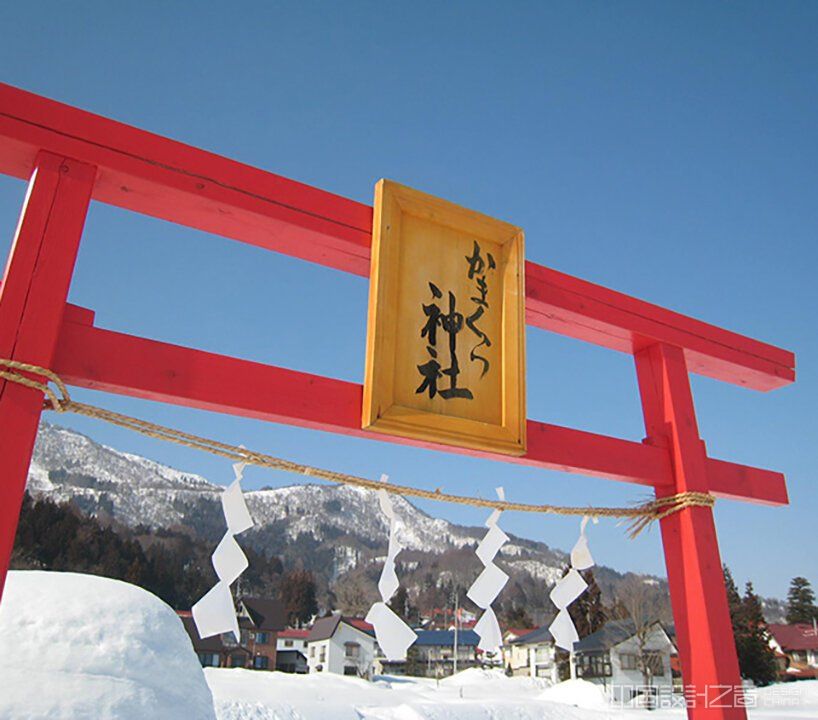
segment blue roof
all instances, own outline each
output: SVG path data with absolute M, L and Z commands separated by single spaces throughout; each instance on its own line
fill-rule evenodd
M 414 644 L 422 646 L 454 646 L 454 630 L 417 630 L 417 639 Z M 477 646 L 479 639 L 477 633 L 472 630 L 460 630 L 458 633 L 458 646 Z

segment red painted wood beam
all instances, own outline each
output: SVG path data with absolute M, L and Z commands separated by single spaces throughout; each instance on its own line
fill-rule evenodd
M 95 168 L 46 153 L 37 156 L 0 291 L 0 356 L 50 367 L 63 318 L 66 299 L 95 176 Z M 42 409 L 43 393 L 0 379 L 0 596 L 3 589 L 12 550 L 32 452 Z
M 41 147 L 100 167 L 93 197 L 99 201 L 231 238 L 363 276 L 368 276 L 372 209 L 365 205 L 0 83 L 0 172 L 27 178 L 36 154 Z M 683 348 L 689 371 L 759 390 L 769 390 L 794 381 L 794 355 L 788 351 L 721 329 L 637 299 L 529 262 L 527 266 L 527 319 L 529 324 L 619 351 L 634 353 L 656 341 Z
M 692 691 L 688 695 L 688 720 L 747 720 L 746 711 L 739 701 L 742 687 L 712 508 L 708 507 L 688 507 L 661 520 L 660 524 L 684 685 Z M 635 358 L 646 431 L 649 438 L 668 447 L 673 459 L 674 485 L 669 488 L 657 488 L 657 498 L 689 491 L 706 492 L 712 488 L 712 478 L 708 467 L 705 446 L 699 436 L 688 371 L 683 353 L 678 347 L 655 345 L 640 351 Z
M 615 479 L 647 486 L 668 486 L 674 481 L 669 455 L 665 448 L 529 420 L 528 425 L 528 454 L 518 458 L 370 433 L 361 429 L 362 387 L 357 384 L 182 347 L 93 327 L 93 313 L 72 306 L 65 318 L 52 368 L 72 385 L 146 399 L 382 441 L 388 441 L 550 469 Z M 711 483 L 714 494 L 776 505 L 788 502 L 782 474 L 709 459 L 707 469 L 713 468 Z

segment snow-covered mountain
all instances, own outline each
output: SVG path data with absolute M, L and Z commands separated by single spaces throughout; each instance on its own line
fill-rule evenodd
M 31 494 L 61 501 L 73 501 L 83 512 L 134 527 L 140 525 L 161 528 L 184 526 L 206 539 L 218 540 L 225 530 L 218 497 L 223 488 L 198 475 L 183 472 L 147 459 L 99 444 L 88 437 L 64 427 L 42 423 L 27 484 Z M 331 580 L 383 557 L 388 531 L 374 492 L 354 487 L 308 484 L 246 492 L 247 504 L 257 526 L 241 537 L 258 551 L 288 557 L 310 557 Z M 429 564 L 430 557 L 452 556 L 451 561 L 443 561 L 440 572 L 457 573 L 457 551 L 476 545 L 486 528 L 468 528 L 428 515 L 400 496 L 392 499 L 401 522 L 402 542 L 407 550 L 402 557 L 408 570 Z M 566 563 L 566 553 L 553 550 L 543 543 L 513 537 L 498 556 L 508 573 L 549 585 L 561 576 Z M 603 576 L 619 574 L 601 568 Z

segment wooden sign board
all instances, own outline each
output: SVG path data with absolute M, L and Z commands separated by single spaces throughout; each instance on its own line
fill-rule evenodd
M 519 455 L 526 450 L 525 374 L 524 237 L 522 229 L 387 180 L 382 180 L 376 185 L 370 283 L 367 348 L 362 427 L 373 431 L 439 443 Z

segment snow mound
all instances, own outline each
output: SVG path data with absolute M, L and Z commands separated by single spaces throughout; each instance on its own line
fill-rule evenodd
M 485 686 L 486 683 L 508 683 L 508 679 L 504 673 L 498 669 L 493 669 L 469 668 L 454 675 L 444 678 L 441 683 L 450 687 L 458 687 Z
M 34 571 L 9 572 L 0 608 L 0 676 L 3 690 L 0 694 L 0 716 L 6 720 L 21 720 L 25 718 L 115 718 L 119 720 L 168 719 L 215 720 L 212 697 L 186 632 L 174 611 L 151 593 L 124 582 L 83 574 Z
M 574 679 L 564 681 L 544 690 L 539 697 L 544 700 L 566 704 L 585 709 L 605 709 L 610 707 L 601 687 L 585 680 Z

